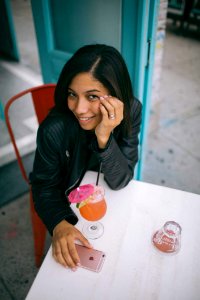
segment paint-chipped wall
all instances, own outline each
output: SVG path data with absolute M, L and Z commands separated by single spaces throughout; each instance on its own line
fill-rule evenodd
M 166 0 L 160 0 L 160 5 L 158 17 L 158 21 L 156 39 L 155 60 L 154 65 L 154 69 L 152 87 L 152 98 L 151 103 L 152 101 L 152 107 L 159 99 L 160 81 L 162 69 L 162 64 L 164 45 L 165 37 L 167 14 L 168 1 Z

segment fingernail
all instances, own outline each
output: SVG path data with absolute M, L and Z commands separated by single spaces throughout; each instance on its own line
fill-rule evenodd
M 82 265 L 79 263 L 75 264 L 79 267 Z
M 104 97 L 102 96 L 101 95 L 100 100 L 104 100 Z
M 72 268 L 73 273 L 74 272 L 78 269 L 74 267 L 75 268 Z
M 108 98 L 110 96 L 106 95 L 105 94 L 104 98 Z

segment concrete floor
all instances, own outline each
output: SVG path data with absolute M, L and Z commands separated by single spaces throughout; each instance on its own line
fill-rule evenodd
M 164 56 L 160 99 L 156 102 L 152 100 L 152 104 L 148 137 L 146 145 L 146 155 L 143 174 L 143 181 L 171 187 L 200 194 L 200 121 L 200 86 L 199 82 L 200 76 L 200 44 L 199 40 L 175 34 L 170 29 L 167 33 Z M 29 214 L 29 196 L 26 194 L 0 209 L 1 216 L 0 221 L 0 299 L 9 300 L 14 299 L 19 300 L 24 299 L 38 271 L 34 263 L 33 244 Z M 18 90 L 23 89 L 40 82 L 41 79 L 37 63 L 32 70 L 33 56 L 30 62 L 27 54 L 25 55 L 19 67 L 22 72 L 17 73 L 15 68 L 11 68 L 3 62 L 0 62 L 0 70 L 1 74 L 0 87 L 2 99 L 7 99 Z M 0 151 L 9 142 L 3 120 L 0 123 L 1 129 L 1 135 L 4 141 L 0 145 Z M 16 19 L 21 20 L 20 10 L 24 14 L 26 13 L 21 6 L 15 7 Z M 25 54 L 25 41 L 20 41 L 20 47 Z M 24 128 L 24 133 L 29 135 L 34 132 L 34 124 L 32 124 L 31 133 Z M 48 236 L 46 244 L 46 252 L 50 244 L 50 239 Z M 31 118 L 31 109 L 27 109 L 27 118 Z M 17 2 L 22 3 L 22 1 L 12 1 L 12 5 L 16 5 Z M 30 76 L 28 78 L 23 76 L 27 71 Z M 28 5 L 28 1 L 24 1 L 24 5 Z M 5 84 L 9 81 L 9 87 Z M 3 78 L 8 78 L 4 82 Z M 33 59 L 37 61 L 37 57 Z M 17 23 L 19 25 L 21 21 Z
M 191 36 L 184 37 L 177 32 L 169 23 L 164 51 L 162 75 L 160 85 L 160 97 L 155 103 L 153 98 L 150 118 L 149 131 L 147 139 L 146 152 L 146 158 L 144 164 L 143 180 L 147 182 L 153 183 L 200 194 L 200 40 L 192 38 Z

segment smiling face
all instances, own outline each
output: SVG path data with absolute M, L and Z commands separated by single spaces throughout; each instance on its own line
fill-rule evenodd
M 68 97 L 67 99 L 69 108 L 73 113 L 77 119 L 81 127 L 85 130 L 94 130 L 99 123 L 100 123 L 102 119 L 102 115 L 99 107 L 100 105 L 100 96 L 104 96 L 109 94 L 109 91 L 97 80 L 89 73 L 80 73 L 74 77 L 68 88 Z

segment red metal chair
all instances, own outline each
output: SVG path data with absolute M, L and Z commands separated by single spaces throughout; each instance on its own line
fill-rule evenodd
M 54 105 L 54 98 L 55 84 L 45 84 L 40 86 L 32 88 L 25 90 L 9 99 L 5 107 L 5 118 L 8 130 L 15 152 L 17 159 L 22 175 L 24 179 L 30 187 L 30 208 L 32 224 L 34 240 L 35 262 L 38 268 L 41 264 L 44 252 L 45 241 L 46 235 L 46 229 L 44 225 L 38 216 L 34 209 L 32 194 L 31 187 L 28 179 L 28 175 L 23 164 L 22 158 L 20 152 L 16 143 L 11 123 L 9 116 L 9 109 L 13 103 L 18 100 L 26 94 L 30 94 L 32 97 L 33 104 L 39 125 L 47 115 L 49 111 Z

